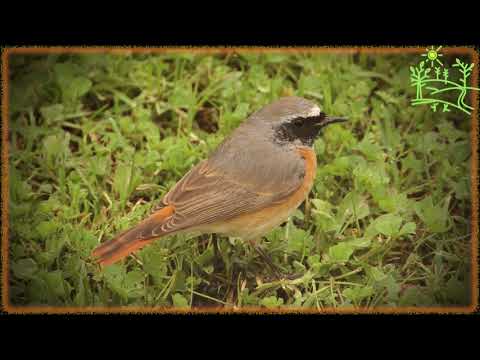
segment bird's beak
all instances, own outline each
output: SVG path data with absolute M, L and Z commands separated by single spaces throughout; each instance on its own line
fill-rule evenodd
M 348 119 L 343 117 L 332 117 L 326 116 L 323 120 L 318 123 L 318 126 L 322 127 L 335 123 L 345 122 L 349 120 Z

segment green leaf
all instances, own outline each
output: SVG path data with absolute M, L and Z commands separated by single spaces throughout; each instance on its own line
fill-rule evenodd
M 283 305 L 284 302 L 282 298 L 278 298 L 275 296 L 264 297 L 260 302 L 260 305 L 264 306 L 268 308 L 272 308 L 277 307 Z
M 336 158 L 330 163 L 325 165 L 319 172 L 330 175 L 339 176 L 344 176 L 349 174 L 351 170 L 352 164 L 355 164 L 357 162 L 354 156 L 341 156 Z
M 339 205 L 338 212 L 338 217 L 340 222 L 350 223 L 367 217 L 370 213 L 369 205 L 365 198 L 356 191 L 350 192 L 344 197 Z
M 195 262 L 201 266 L 205 266 L 206 265 L 211 264 L 214 258 L 214 251 L 213 246 L 205 250 L 202 254 L 195 258 Z
M 426 292 L 423 288 L 416 286 L 411 286 L 405 289 L 403 293 L 400 297 L 398 305 L 403 306 L 425 306 L 432 305 L 432 300 L 427 296 Z
M 55 104 L 46 106 L 40 108 L 40 113 L 45 120 L 45 121 L 47 125 L 51 125 L 56 123 L 62 120 L 65 115 L 64 111 L 64 105 L 62 104 Z
M 437 233 L 445 232 L 449 229 L 448 222 L 449 217 L 448 210 L 447 206 L 442 207 L 433 204 L 433 200 L 430 195 L 422 200 L 415 203 L 414 205 L 414 209 L 419 218 L 423 221 L 430 231 Z
M 302 273 L 306 271 L 306 269 L 305 265 L 304 265 L 298 261 L 294 260 L 293 263 L 293 265 L 295 272 L 302 272 Z
M 39 277 L 35 277 L 27 286 L 27 290 L 26 295 L 27 295 L 28 303 L 37 303 L 47 301 L 49 291 L 46 283 L 43 279 Z
M 51 135 L 46 137 L 43 141 L 43 153 L 46 159 L 47 166 L 58 171 L 64 171 L 65 165 L 59 166 L 58 162 L 62 160 L 67 158 L 70 153 L 69 144 L 71 136 L 70 133 L 67 132 L 62 135 Z
M 131 171 L 132 169 L 131 165 L 127 165 L 123 163 L 117 164 L 117 166 L 113 180 L 113 190 L 118 196 L 122 204 L 124 203 L 129 195 L 129 188 L 131 177 Z
M 315 254 L 308 257 L 307 260 L 308 265 L 312 267 L 320 263 L 320 256 L 319 254 Z
M 404 224 L 400 230 L 398 236 L 409 234 L 415 234 L 416 232 L 416 224 L 413 222 L 409 222 L 405 224 Z
M 99 156 L 97 155 L 95 159 L 89 163 L 90 168 L 93 173 L 100 176 L 104 176 L 106 174 L 110 171 L 110 160 L 108 157 L 104 156 Z
M 189 83 L 178 83 L 175 87 L 172 94 L 169 99 L 169 104 L 174 108 L 182 108 L 189 109 L 196 105 L 196 98 Z
M 371 161 L 377 161 L 382 159 L 384 155 L 382 148 L 378 144 L 374 142 L 373 135 L 371 134 L 367 134 L 360 143 L 359 143 L 352 149 L 360 151 L 363 155 L 364 154 L 367 159 Z
M 338 126 L 336 127 L 332 126 L 325 129 L 324 137 L 325 141 L 329 146 L 342 145 L 349 147 L 353 147 L 357 142 L 356 138 L 354 137 L 352 133 L 349 129 Z
M 322 138 L 320 137 L 319 137 L 315 140 L 314 144 L 314 148 L 318 156 L 322 156 L 325 153 L 326 145 Z
M 287 246 L 287 250 L 289 253 L 296 252 L 301 253 L 304 251 L 308 253 L 311 248 L 312 248 L 313 244 L 313 236 L 306 231 L 300 228 L 295 227 L 293 224 L 289 224 L 289 234 Z
M 384 211 L 393 213 L 398 212 L 405 212 L 409 210 L 408 203 L 409 205 L 409 201 L 405 193 L 398 193 L 394 187 L 390 189 L 385 189 L 374 194 L 374 198 L 378 203 L 379 207 Z
M 440 144 L 438 140 L 439 138 L 439 134 L 435 132 L 428 132 L 422 135 L 419 139 L 418 137 L 418 142 L 416 145 L 416 150 L 417 150 L 424 153 L 432 153 L 442 149 L 442 145 Z
M 104 269 L 104 275 L 107 280 L 118 281 L 118 279 L 122 280 L 125 274 L 125 270 L 123 266 L 119 264 L 114 264 L 109 266 Z
M 346 241 L 345 243 L 353 247 L 354 248 L 366 248 L 370 246 L 371 244 L 371 239 L 369 238 L 363 237 L 365 238 L 359 238 L 352 240 Z
M 455 193 L 455 197 L 460 200 L 462 199 L 465 200 L 469 199 L 471 196 L 471 189 L 469 181 L 470 179 L 467 177 L 465 177 L 460 179 L 456 182 L 452 184 L 451 185 Z
M 266 63 L 276 64 L 280 64 L 285 62 L 288 61 L 288 56 L 281 54 L 271 53 L 273 54 L 265 54 L 265 59 Z
M 311 201 L 313 205 L 312 212 L 316 224 L 319 228 L 325 232 L 337 230 L 337 228 L 342 224 L 338 224 L 336 219 L 333 213 L 333 205 L 326 201 L 318 199 L 312 199 Z
M 375 220 L 375 226 L 378 231 L 383 235 L 392 237 L 398 234 L 402 222 L 402 218 L 400 216 L 392 214 L 386 214 L 379 217 Z
M 412 151 L 407 156 L 406 158 L 401 161 L 402 165 L 402 169 L 410 169 L 414 171 L 416 173 L 421 173 L 423 169 L 423 161 L 417 159 Z
M 299 220 L 304 220 L 304 216 L 303 212 L 298 209 L 296 209 L 291 216 L 291 218 L 295 218 Z
M 141 284 L 144 280 L 145 279 L 145 275 L 139 270 L 134 270 L 127 273 L 124 281 L 125 283 L 125 287 L 129 289 L 132 288 L 136 287 Z
M 398 302 L 399 293 L 401 289 L 400 285 L 390 273 L 383 281 L 384 286 L 387 290 L 387 297 L 388 301 L 394 302 Z
M 384 102 L 392 104 L 399 105 L 399 99 L 386 91 L 379 90 L 375 92 L 375 96 L 376 95 L 381 98 Z
M 57 236 L 51 236 L 47 238 L 46 243 L 46 252 L 44 253 L 46 262 L 49 262 L 57 258 L 64 245 L 67 240 L 65 236 L 61 234 Z
M 78 71 L 78 66 L 72 63 L 58 63 L 54 65 L 54 73 L 57 81 L 61 87 L 66 87 L 73 79 Z
M 180 270 L 177 270 L 175 274 L 175 279 L 174 283 L 172 287 L 173 291 L 182 291 L 186 289 L 186 280 L 187 276 L 184 271 Z
M 61 225 L 54 221 L 43 221 L 38 224 L 38 225 L 36 229 L 39 234 L 40 238 L 46 238 L 51 235 L 55 233 L 58 228 Z
M 68 62 L 66 63 L 59 63 L 54 66 L 54 72 L 56 81 L 59 86 L 62 93 L 62 97 L 63 101 L 70 103 L 76 100 L 87 93 L 91 89 L 92 83 L 89 79 L 85 77 L 80 75 L 82 70 L 79 66 L 73 63 Z
M 50 291 L 55 295 L 60 297 L 64 297 L 66 295 L 66 291 L 63 278 L 62 271 L 58 270 L 44 274 L 44 279 Z
M 329 248 L 329 255 L 332 261 L 337 262 L 343 263 L 348 261 L 354 251 L 354 249 L 352 245 L 347 243 L 340 243 L 338 244 L 333 246 Z
M 143 268 L 145 271 L 147 273 L 153 277 L 154 281 L 161 282 L 161 278 L 165 275 L 167 270 L 166 267 L 166 259 L 164 255 L 160 253 L 158 253 L 158 249 L 155 248 L 155 246 L 150 246 L 141 251 L 140 254 L 144 264 Z
M 371 164 L 360 163 L 353 170 L 353 174 L 357 187 L 361 190 L 366 190 L 372 193 L 376 193 L 380 188 L 384 188 L 390 181 L 390 179 L 385 169 L 385 166 L 379 163 Z
M 68 279 L 69 278 L 86 274 L 81 270 L 83 269 L 84 270 L 85 263 L 77 257 L 73 256 L 69 256 L 66 260 L 63 267 L 64 277 Z
M 53 188 L 51 184 L 48 184 L 44 183 L 39 186 L 38 190 L 40 193 L 51 194 L 53 192 Z
M 343 291 L 343 296 L 353 302 L 358 302 L 364 299 L 369 297 L 374 294 L 374 290 L 372 286 L 366 286 L 362 287 L 360 286 L 356 286 L 354 287 L 348 288 Z
M 387 276 L 384 272 L 377 267 L 370 267 L 369 271 L 369 275 L 377 282 L 383 281 Z
M 447 297 L 453 301 L 457 304 L 465 305 L 469 304 L 471 299 L 470 288 L 469 283 L 464 281 L 463 282 L 459 281 L 453 277 L 447 281 L 446 285 L 446 289 Z
M 175 293 L 172 297 L 173 305 L 176 307 L 189 307 L 189 305 L 188 301 L 183 295 L 179 293 Z
M 74 100 L 79 98 L 86 94 L 90 89 L 92 85 L 92 83 L 88 78 L 82 77 L 77 77 L 75 78 L 74 78 L 70 85 L 68 95 L 69 98 Z
M 22 259 L 16 262 L 12 262 L 12 268 L 14 275 L 18 278 L 24 279 L 28 279 L 32 277 L 36 272 L 37 274 L 38 268 L 37 264 L 33 259 L 29 258 L 25 258 L 27 259 Z
M 441 121 L 437 126 L 437 127 L 439 131 L 442 136 L 443 137 L 451 143 L 455 143 L 458 139 L 462 139 L 466 137 L 467 133 L 463 131 L 461 131 L 454 127 L 451 122 L 444 120 L 446 121 Z
M 79 276 L 77 282 L 78 283 L 77 292 L 73 300 L 74 305 L 79 306 L 85 306 L 87 302 L 86 291 L 84 282 L 82 276 Z
M 128 299 L 128 293 L 126 289 L 125 289 L 123 285 L 125 277 L 125 269 L 122 265 L 118 264 L 114 264 L 105 268 L 103 274 L 104 278 L 110 289 L 119 295 L 124 299 Z

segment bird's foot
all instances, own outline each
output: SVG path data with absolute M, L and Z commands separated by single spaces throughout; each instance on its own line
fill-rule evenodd
M 252 243 L 252 246 L 270 268 L 272 272 L 273 277 L 278 281 L 283 280 L 293 280 L 299 278 L 303 276 L 302 274 L 290 274 L 286 272 L 278 266 L 274 264 L 272 259 L 259 245 Z

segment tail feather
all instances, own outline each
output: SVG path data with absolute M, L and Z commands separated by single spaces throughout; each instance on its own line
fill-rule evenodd
M 123 232 L 112 239 L 100 245 L 92 252 L 92 256 L 98 257 L 97 261 L 100 265 L 105 266 L 112 264 L 124 258 L 133 252 L 138 250 L 151 243 L 155 239 L 165 234 L 157 234 L 153 231 L 174 213 L 174 210 L 172 206 L 167 206 L 156 212 L 133 228 Z

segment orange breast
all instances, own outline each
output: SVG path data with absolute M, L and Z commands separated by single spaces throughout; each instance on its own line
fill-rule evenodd
M 201 229 L 207 232 L 221 233 L 242 238 L 246 240 L 254 239 L 265 234 L 288 219 L 288 218 L 298 207 L 305 199 L 312 188 L 316 172 L 317 164 L 315 152 L 312 149 L 304 147 L 299 147 L 298 150 L 305 162 L 305 176 L 302 185 L 288 198 L 283 202 L 256 212 L 242 215 L 225 222 L 208 225 L 208 229 Z

